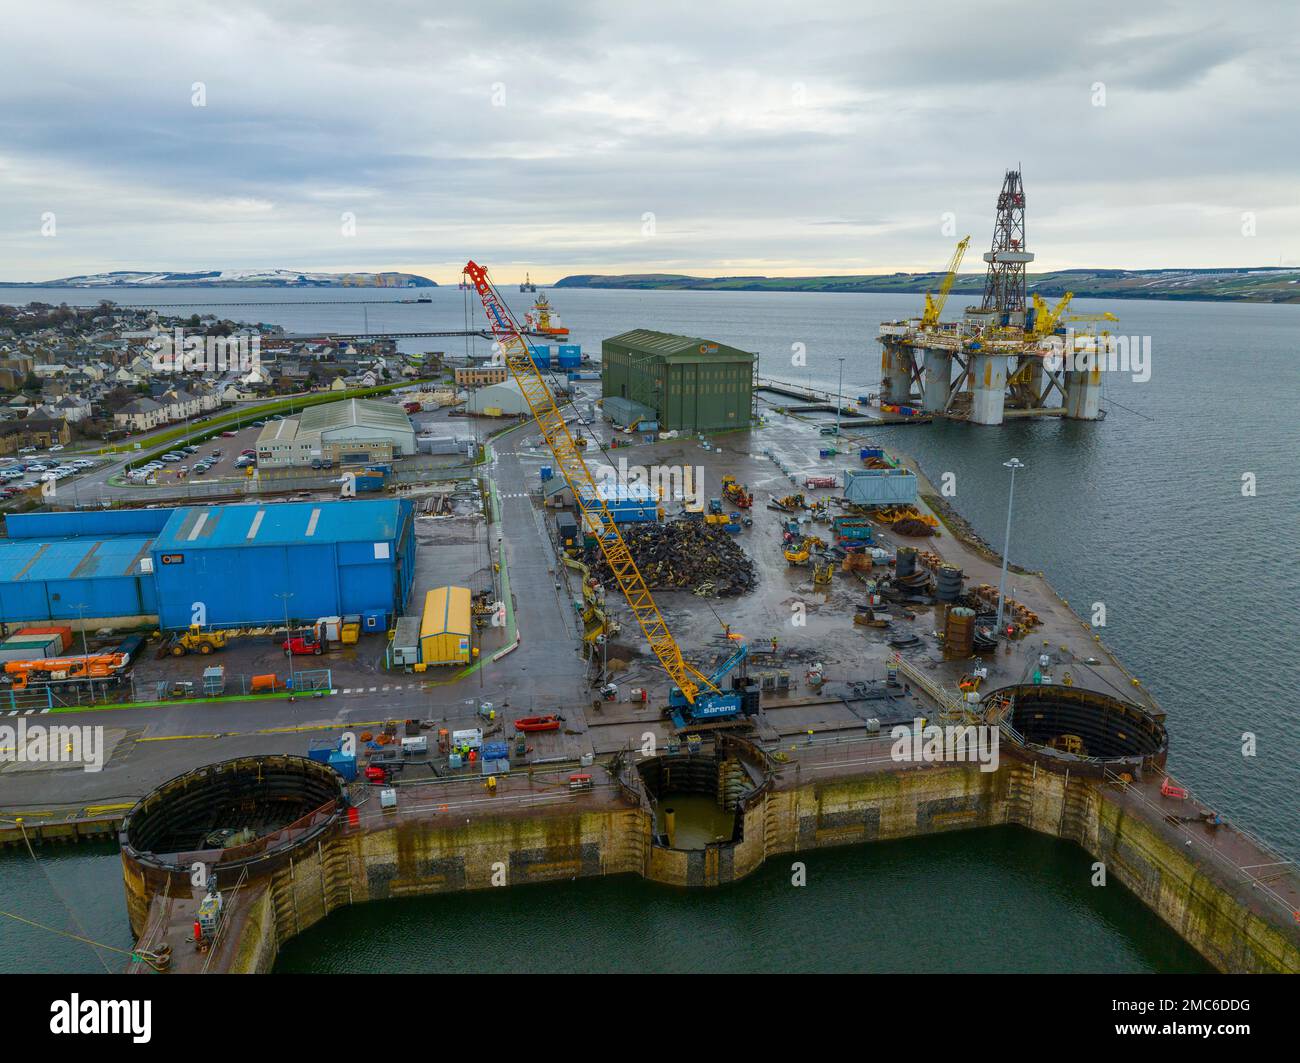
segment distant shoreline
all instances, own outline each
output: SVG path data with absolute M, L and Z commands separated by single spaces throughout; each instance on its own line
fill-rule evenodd
M 1069 291 L 1079 298 L 1286 304 L 1300 303 L 1300 270 L 1239 268 L 1219 270 L 1061 271 L 1029 277 L 1029 291 L 1055 299 Z M 942 273 L 868 276 L 813 276 L 797 278 L 774 278 L 755 276 L 700 278 L 678 275 L 573 275 L 547 287 L 558 289 L 584 288 L 597 290 L 650 291 L 814 292 L 827 293 L 921 295 L 940 286 Z M 983 290 L 983 274 L 959 276 L 950 293 L 955 297 L 979 297 Z

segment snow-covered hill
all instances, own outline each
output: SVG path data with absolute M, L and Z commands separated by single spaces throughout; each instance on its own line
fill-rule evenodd
M 256 286 L 285 287 L 434 287 L 437 283 L 421 276 L 399 272 L 383 273 L 323 273 L 276 269 L 234 269 L 191 272 L 120 271 L 67 277 L 43 282 L 26 283 L 22 286 L 95 288 L 102 287 L 196 287 L 219 286 L 245 287 Z

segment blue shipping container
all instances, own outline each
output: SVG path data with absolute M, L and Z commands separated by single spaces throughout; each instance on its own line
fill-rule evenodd
M 357 760 L 355 756 L 347 756 L 336 750 L 330 754 L 327 763 L 332 768 L 347 782 L 353 782 L 357 776 Z

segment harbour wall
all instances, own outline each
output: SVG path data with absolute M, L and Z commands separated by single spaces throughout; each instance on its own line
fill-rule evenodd
M 1300 927 L 1250 893 L 1250 888 L 1196 848 L 1179 844 L 1156 813 L 1127 798 L 1123 785 L 1041 769 L 1036 763 L 1005 757 L 1000 771 L 983 773 L 974 765 L 897 766 L 812 782 L 788 766 L 737 808 L 738 828 L 732 840 L 691 851 L 655 844 L 652 812 L 642 803 L 593 808 L 551 808 L 524 815 L 483 813 L 466 822 L 451 823 L 395 813 L 375 826 L 350 825 L 343 819 L 263 880 L 236 891 L 227 913 L 226 932 L 207 967 L 232 972 L 270 971 L 282 944 L 343 905 L 363 901 L 630 873 L 670 886 L 707 888 L 741 880 L 771 858 L 836 846 L 1011 824 L 1079 843 L 1105 870 L 1107 881 L 1124 884 L 1218 970 L 1236 972 L 1300 972 Z M 146 897 L 146 879 L 127 868 L 126 882 L 133 927 L 139 933 L 160 896 Z M 179 948 L 178 971 L 192 966 Z

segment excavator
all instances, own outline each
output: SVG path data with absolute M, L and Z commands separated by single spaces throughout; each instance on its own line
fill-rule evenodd
M 562 559 L 564 566 L 579 574 L 581 581 L 582 607 L 580 612 L 584 628 L 584 644 L 593 645 L 617 634 L 619 630 L 617 622 L 610 618 L 605 611 L 604 590 L 592 575 L 589 567 L 580 561 L 565 555 Z
M 686 660 L 599 491 L 594 478 L 583 457 L 586 439 L 574 439 L 543 376 L 534 363 L 519 325 L 490 278 L 486 268 L 470 260 L 463 272 L 480 298 L 490 328 L 504 362 L 517 385 L 557 466 L 583 515 L 583 527 L 594 527 L 596 543 L 652 652 L 675 685 L 675 697 L 680 699 L 682 722 L 739 715 L 739 699 L 721 690 L 713 676 L 706 675 Z
M 752 508 L 753 500 L 753 494 L 747 492 L 745 486 L 739 483 L 733 474 L 725 474 L 722 479 L 722 488 L 724 498 L 739 509 L 746 510 Z
M 121 674 L 129 662 L 128 655 L 120 652 L 21 661 L 10 661 L 5 663 L 4 672 L 16 691 L 53 683 L 77 682 L 99 679 L 110 681 L 122 678 Z

